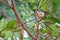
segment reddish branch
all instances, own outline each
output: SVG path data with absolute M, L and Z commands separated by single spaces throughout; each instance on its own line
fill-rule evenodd
M 37 35 L 36 36 L 36 40 L 40 40 L 39 37 L 39 21 L 41 20 L 38 20 L 37 15 L 35 15 L 36 19 L 36 31 Z
M 18 25 L 20 30 L 18 31 L 20 31 L 21 39 L 22 40 L 24 40 L 23 33 L 23 29 L 20 23 L 18 21 Z
M 36 31 L 37 35 L 36 36 L 36 40 L 39 40 L 39 21 L 37 21 L 36 26 L 37 26 Z
M 30 33 L 27 27 L 26 25 L 25 27 L 25 25 L 22 21 L 19 15 L 17 10 L 16 9 L 14 0 L 12 0 L 13 8 L 13 10 L 15 14 L 18 21 L 26 32 L 34 39 L 36 39 L 34 35 Z
M 0 2 L 1 2 L 11 8 L 14 12 L 19 23 L 20 25 L 21 23 L 21 25 L 26 32 L 35 40 L 36 40 L 36 37 L 32 34 L 30 33 L 27 27 L 23 22 L 20 17 L 18 12 L 15 6 L 15 2 L 16 1 L 12 0 L 12 5 L 14 6 L 11 6 L 5 2 L 1 1 Z M 20 26 L 19 25 L 19 27 L 20 27 Z

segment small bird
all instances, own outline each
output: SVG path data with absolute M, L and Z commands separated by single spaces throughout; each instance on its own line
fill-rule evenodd
M 34 10 L 34 12 L 36 15 L 37 16 L 41 18 L 45 16 L 45 12 L 41 10 Z

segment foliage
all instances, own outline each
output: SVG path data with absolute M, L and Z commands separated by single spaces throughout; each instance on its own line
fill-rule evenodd
M 60 28 L 60 25 L 59 27 L 60 23 L 60 18 L 59 20 L 60 16 L 60 0 L 40 0 L 40 3 L 39 0 L 15 0 L 16 4 L 16 7 L 18 11 L 20 14 L 20 16 L 23 21 L 28 27 L 30 32 L 34 34 L 35 35 L 36 34 L 35 27 L 36 29 L 36 24 L 35 15 L 33 11 L 35 9 L 46 11 L 50 12 L 48 13 L 50 14 L 47 14 L 43 20 L 44 21 L 40 23 L 41 27 L 39 31 L 43 34 L 40 36 L 45 36 L 43 35 L 47 34 L 53 38 L 53 40 L 54 40 L 54 37 L 58 37 L 57 40 L 60 36 L 60 30 L 59 32 Z M 12 20 L 10 20 L 4 17 L 1 16 L 3 16 L 1 12 L 0 17 L 0 33 L 1 31 L 0 36 L 3 36 L 4 39 L 8 39 L 8 37 L 9 37 L 13 38 L 14 34 L 14 32 L 20 32 L 19 29 L 19 27 L 17 25 L 16 17 L 12 9 L 11 9 L 5 5 L 1 3 L 0 2 L 0 7 L 3 9 L 6 14 L 12 18 L 14 19 Z M 28 40 L 32 40 L 32 38 L 30 37 L 28 37 L 24 39 Z M 51 34 L 49 34 L 49 32 L 50 30 Z M 21 36 L 17 35 L 15 36 L 19 36 L 19 37 Z M 16 34 L 21 34 L 19 33 L 18 33 Z M 44 37 L 40 38 L 43 39 L 43 38 Z M 6 3 L 6 0 L 5 1 Z

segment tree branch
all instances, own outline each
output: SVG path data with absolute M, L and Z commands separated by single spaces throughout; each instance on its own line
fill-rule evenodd
M 13 7 L 8 4 L 8 3 L 1 0 L 0 1 L 0 2 L 8 6 L 8 7 L 12 8 Z
M 40 34 L 39 31 L 39 22 L 42 20 L 40 19 L 39 18 L 36 14 L 38 12 L 35 12 L 35 16 L 36 22 L 36 32 L 37 36 L 36 34 L 36 40 L 40 40 L 39 35 Z
M 15 2 L 16 1 L 12 0 L 12 4 L 13 6 L 8 5 L 6 2 L 2 1 L 0 1 L 1 2 L 11 8 L 14 12 L 19 23 L 28 34 L 35 40 L 36 40 L 36 37 L 31 33 L 29 31 L 27 27 L 23 22 L 20 17 L 18 11 L 17 11 L 15 6 Z M 19 27 L 20 27 L 20 26 L 19 25 Z
M 39 38 L 39 21 L 37 21 L 36 26 L 37 26 L 36 31 L 37 34 L 36 37 L 37 40 L 41 40 Z
M 5 13 L 1 7 L 0 6 L 0 11 L 2 14 L 2 15 L 11 20 L 12 20 L 12 18 L 5 14 Z
M 35 40 L 37 38 L 32 34 L 30 33 L 27 27 L 22 21 L 19 15 L 17 9 L 16 11 L 15 2 L 16 1 L 12 0 L 13 8 L 13 10 L 15 14 L 18 21 L 26 32 Z

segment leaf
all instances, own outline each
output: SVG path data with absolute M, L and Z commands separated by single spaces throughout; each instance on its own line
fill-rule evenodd
M 36 4 L 33 2 L 29 2 L 28 5 L 30 8 L 31 10 L 32 8 L 32 10 L 37 8 Z
M 14 34 L 10 31 L 8 31 L 4 30 L 6 31 L 2 31 L 2 35 L 6 37 L 6 38 L 14 36 L 12 35 Z
M 14 26 L 16 22 L 16 20 L 11 20 L 13 21 L 8 22 L 6 26 L 7 29 L 12 29 Z
M 29 0 L 29 2 L 35 2 L 35 0 Z
M 60 8 L 60 0 L 52 0 L 53 6 L 53 12 L 55 13 L 59 10 L 60 10 L 59 6 Z
M 47 33 L 48 32 L 48 28 L 44 28 L 42 29 L 41 30 L 42 33 Z
M 53 24 L 49 26 L 51 29 L 55 31 L 57 29 L 55 25 L 53 25 Z
M 52 36 L 58 36 L 60 34 L 56 31 L 53 31 L 52 34 Z
M 48 14 L 44 20 L 46 22 L 51 22 L 56 23 L 60 23 L 60 20 L 55 14 L 54 17 L 50 15 L 48 17 Z
M 4 18 L 0 20 L 0 31 L 4 29 Z

